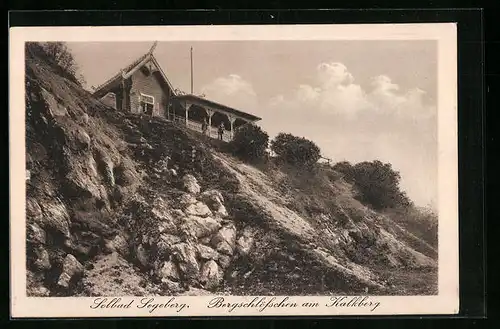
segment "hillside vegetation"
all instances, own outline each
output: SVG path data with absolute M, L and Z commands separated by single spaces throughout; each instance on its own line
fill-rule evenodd
M 119 113 L 96 100 L 76 82 L 63 76 L 36 46 L 28 46 L 26 53 L 26 167 L 28 171 L 26 206 L 28 296 L 169 295 L 232 294 L 240 295 L 292 294 L 437 294 L 437 239 L 434 234 L 435 222 L 429 222 L 416 208 L 374 210 L 357 197 L 357 189 L 342 173 L 326 165 L 318 165 L 313 171 L 285 165 L 251 165 L 232 156 L 218 143 L 161 118 Z

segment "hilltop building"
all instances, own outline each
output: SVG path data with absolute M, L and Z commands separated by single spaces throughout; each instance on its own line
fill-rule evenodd
M 174 88 L 153 54 L 156 43 L 148 52 L 124 68 L 93 91 L 93 95 L 109 106 L 124 112 L 160 116 L 172 121 L 184 124 L 191 129 L 202 132 L 202 122 L 208 122 L 206 134 L 211 137 L 218 137 L 217 131 L 222 122 L 224 127 L 223 140 L 230 141 L 236 129 L 246 124 L 252 124 L 262 119 L 251 114 L 207 99 L 203 97 L 180 92 Z

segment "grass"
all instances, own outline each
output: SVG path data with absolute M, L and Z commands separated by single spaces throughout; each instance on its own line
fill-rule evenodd
M 408 268 L 390 269 L 386 267 L 379 267 L 374 271 L 381 279 L 386 281 L 389 286 L 387 293 L 391 295 L 413 295 L 417 296 L 430 295 L 438 295 L 438 270 L 430 268 L 410 269 Z

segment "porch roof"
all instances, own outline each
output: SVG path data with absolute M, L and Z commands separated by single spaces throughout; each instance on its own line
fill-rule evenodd
M 254 122 L 261 120 L 261 118 L 252 114 L 241 111 L 233 108 L 210 100 L 197 96 L 190 94 L 184 95 L 179 95 L 175 97 L 177 100 L 182 101 L 190 102 L 190 103 L 208 107 L 215 110 L 218 110 L 225 113 L 234 115 L 241 118 L 249 121 Z

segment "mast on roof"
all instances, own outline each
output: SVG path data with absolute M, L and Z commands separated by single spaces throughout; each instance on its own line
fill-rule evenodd
M 190 54 L 191 70 L 191 95 L 193 95 L 193 49 L 191 46 L 190 50 Z

